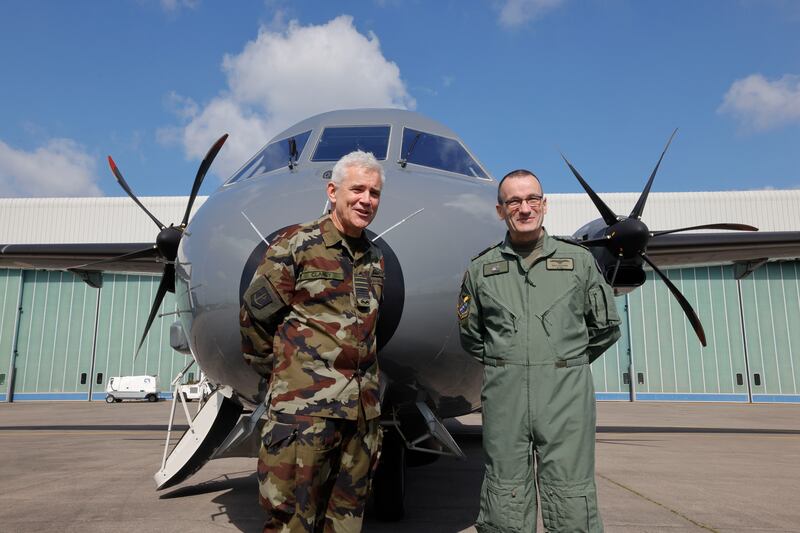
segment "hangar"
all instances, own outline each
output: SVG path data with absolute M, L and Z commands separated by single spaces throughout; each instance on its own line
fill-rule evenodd
M 646 285 L 616 299 L 623 322 L 623 335 L 618 344 L 592 365 L 595 385 L 599 400 L 758 402 L 800 402 L 800 289 L 798 260 L 765 263 L 743 278 L 744 265 L 701 265 L 665 271 L 692 304 L 705 327 L 709 345 L 703 349 L 665 285 L 649 271 Z M 51 400 L 103 400 L 108 378 L 120 375 L 159 374 L 163 390 L 187 362 L 185 356 L 169 348 L 169 326 L 180 312 L 169 293 L 137 360 L 133 356 L 159 281 L 157 276 L 138 274 L 104 274 L 101 287 L 92 287 L 71 272 L 12 269 L 0 269 L 0 401 Z M 102 198 L 46 198 L 0 199 L 0 243 L 39 244 L 76 243 L 153 242 L 152 222 L 126 197 Z M 711 222 L 736 222 L 754 225 L 765 231 L 796 231 L 800 226 L 800 190 L 651 193 L 644 219 L 653 230 Z M 549 211 L 544 224 L 553 235 L 568 235 L 597 215 L 584 194 L 549 194 Z M 162 221 L 180 219 L 187 197 L 140 198 Z M 629 212 L 640 193 L 605 193 L 601 197 L 617 212 Z M 195 210 L 206 200 L 198 197 Z

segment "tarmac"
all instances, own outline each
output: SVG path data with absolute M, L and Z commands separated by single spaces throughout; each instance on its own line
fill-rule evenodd
M 173 488 L 156 493 L 152 476 L 159 467 L 164 449 L 170 402 L 106 404 L 102 402 L 35 402 L 0 404 L 0 532 L 66 531 L 71 532 L 151 532 L 260 531 L 263 515 L 256 502 L 255 459 L 232 458 L 212 461 L 187 481 Z M 653 403 L 602 402 L 598 404 L 597 479 L 601 512 L 607 532 L 800 532 L 800 405 Z M 447 423 L 468 458 L 464 461 L 446 457 L 432 464 L 407 470 L 406 517 L 400 522 L 386 523 L 367 518 L 364 532 L 451 532 L 474 531 L 482 472 L 480 415 L 474 414 Z

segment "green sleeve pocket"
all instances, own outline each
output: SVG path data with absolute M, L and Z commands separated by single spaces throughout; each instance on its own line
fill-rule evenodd
M 588 294 L 590 302 L 590 307 L 596 323 L 598 327 L 603 327 L 608 321 L 608 304 L 605 293 L 602 287 L 596 286 L 590 289 Z

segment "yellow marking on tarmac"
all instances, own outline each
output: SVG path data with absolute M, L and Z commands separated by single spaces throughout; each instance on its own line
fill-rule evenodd
M 661 503 L 652 499 L 637 491 L 608 477 L 598 473 L 596 473 L 597 476 L 643 499 L 661 507 L 684 519 L 689 522 L 698 527 L 714 533 L 720 533 L 719 530 L 698 522 L 690 518 L 684 514 Z

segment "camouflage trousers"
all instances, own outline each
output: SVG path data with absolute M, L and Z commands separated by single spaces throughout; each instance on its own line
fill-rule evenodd
M 379 456 L 382 437 L 382 432 L 377 418 L 370 420 L 351 420 L 271 413 L 263 431 L 258 463 L 259 501 L 268 514 L 263 532 L 360 532 L 366 501 Z

